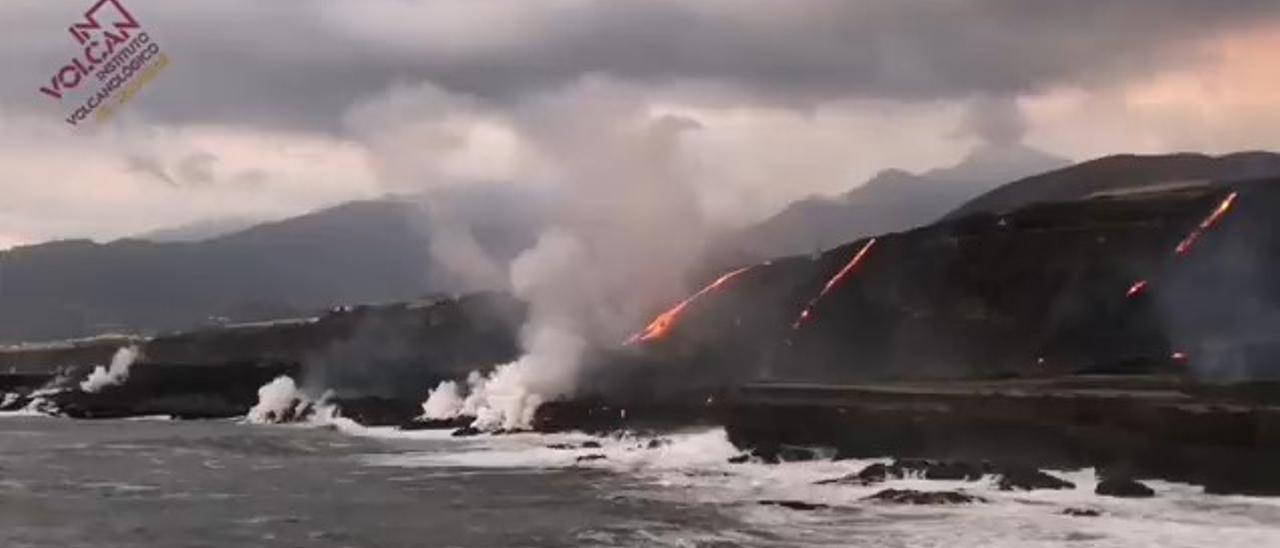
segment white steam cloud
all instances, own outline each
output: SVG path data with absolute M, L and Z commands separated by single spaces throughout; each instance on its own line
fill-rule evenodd
M 544 96 L 509 113 L 511 126 L 555 173 L 553 179 L 562 187 L 554 227 L 541 234 L 535 246 L 518 257 L 510 266 L 509 279 L 515 294 L 530 303 L 530 317 L 522 332 L 524 356 L 485 375 L 472 374 L 464 397 L 458 383 L 444 383 L 434 389 L 424 404 L 425 417 L 435 419 L 475 416 L 475 427 L 491 430 L 528 427 L 539 404 L 575 393 L 585 354 L 589 347 L 615 345 L 654 311 L 655 304 L 670 301 L 686 292 L 683 281 L 689 267 L 701 252 L 707 234 L 697 196 L 680 153 L 681 134 L 699 127 L 693 120 L 656 114 L 644 101 L 605 81 L 588 81 L 573 90 Z
M 109 367 L 97 366 L 79 386 L 82 391 L 88 393 L 96 393 L 107 387 L 120 385 L 127 381 L 130 367 L 138 358 L 140 353 L 138 348 L 133 345 L 119 348 L 112 358 Z
M 300 390 L 292 377 L 281 375 L 258 389 L 258 402 L 248 412 L 246 418 L 248 422 L 256 424 L 272 424 L 295 421 L 304 418 L 312 408 L 313 402 Z

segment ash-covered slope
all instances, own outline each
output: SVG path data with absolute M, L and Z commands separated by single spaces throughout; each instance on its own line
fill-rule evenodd
M 1135 155 L 1121 155 L 1107 156 L 1012 182 L 972 199 L 945 217 L 952 219 L 979 212 L 999 213 L 1037 202 L 1049 202 L 1080 199 L 1095 193 L 1121 190 L 1127 188 L 1160 184 L 1247 179 L 1280 175 L 1280 154 L 1255 151 L 1216 156 L 1189 153 L 1151 156 Z

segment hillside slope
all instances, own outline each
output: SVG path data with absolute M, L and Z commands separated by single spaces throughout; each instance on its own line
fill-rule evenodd
M 1280 154 L 1252 151 L 1216 156 L 1188 153 L 1150 156 L 1136 155 L 1118 155 L 1108 156 L 1015 181 L 974 198 L 947 215 L 947 218 L 956 218 L 977 212 L 1000 213 L 1033 203 L 1079 199 L 1095 193 L 1165 183 L 1187 182 L 1201 180 L 1224 181 L 1280 175 Z

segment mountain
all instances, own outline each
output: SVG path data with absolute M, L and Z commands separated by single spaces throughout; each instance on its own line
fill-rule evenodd
M 947 215 L 948 219 L 979 212 L 1001 213 L 1032 203 L 1078 199 L 1097 193 L 1159 184 L 1210 180 L 1225 181 L 1262 177 L 1280 174 L 1280 154 L 1253 151 L 1217 156 L 1188 153 L 1150 156 L 1134 155 L 1113 155 L 1015 181 L 974 198 Z
M 431 251 L 443 225 L 455 241 L 460 233 L 480 253 L 503 265 L 532 244 L 541 228 L 543 210 L 526 196 L 500 191 L 468 191 L 448 195 L 412 196 L 352 202 L 277 222 L 266 223 L 233 233 L 196 242 L 155 242 L 130 238 L 101 244 L 86 240 L 64 240 L 0 251 L 0 342 L 77 337 L 107 332 L 152 332 L 188 328 L 213 322 L 261 320 L 312 314 L 336 305 L 408 300 L 432 293 L 451 293 L 478 289 L 466 273 L 446 268 Z
M 246 217 L 222 217 L 202 220 L 184 224 L 151 230 L 131 237 L 130 239 L 145 240 L 155 242 L 193 242 L 210 239 L 240 231 L 261 223 L 262 219 L 253 219 Z
M 905 230 L 934 221 L 966 200 L 1020 177 L 1066 166 L 1067 161 L 1022 145 L 1007 146 L 983 146 L 973 151 L 957 165 L 916 174 L 894 169 L 883 171 L 865 183 L 839 196 L 810 198 L 796 202 L 771 218 L 735 233 L 715 246 L 715 254 L 743 255 L 759 258 L 812 252 L 832 247 L 864 236 Z

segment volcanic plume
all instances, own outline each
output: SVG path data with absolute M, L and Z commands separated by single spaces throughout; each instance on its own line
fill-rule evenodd
M 820 300 L 836 287 L 863 261 L 867 254 L 876 242 L 876 238 L 871 238 L 866 242 L 844 267 L 829 279 L 817 296 L 811 299 L 792 325 L 792 329 L 799 329 L 810 318 L 813 310 Z
M 438 386 L 428 394 L 427 418 L 456 418 L 459 414 L 476 417 L 473 426 L 485 430 L 529 428 L 532 414 L 542 402 L 572 396 L 591 364 L 584 359 L 592 348 L 615 347 L 648 312 L 653 303 L 679 288 L 684 275 L 702 255 L 707 227 L 681 145 L 683 135 L 700 127 L 693 119 L 655 113 L 607 81 L 584 82 L 573 94 L 543 97 L 522 106 L 510 119 L 511 127 L 554 172 L 554 185 L 561 189 L 553 217 L 533 247 L 522 252 L 508 268 L 512 293 L 529 304 L 529 314 L 520 336 L 523 355 L 490 371 L 478 371 L 476 384 L 468 383 L 465 397 L 457 382 Z
M 710 284 L 666 311 L 660 314 L 641 331 L 628 338 L 623 344 L 629 345 L 641 342 L 647 342 L 663 338 L 668 334 L 685 312 L 688 306 L 703 295 L 715 291 L 734 278 L 750 269 L 752 267 L 744 267 L 722 275 Z

